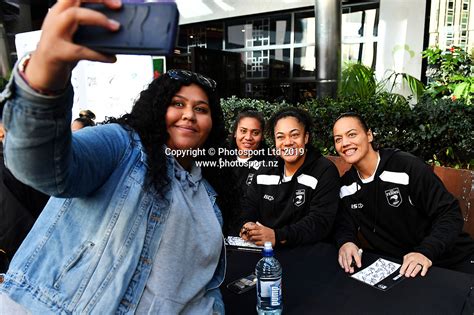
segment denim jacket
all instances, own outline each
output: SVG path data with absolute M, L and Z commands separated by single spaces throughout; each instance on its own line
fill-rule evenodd
M 8 101 L 5 106 L 3 118 L 7 133 L 5 144 L 6 165 L 17 178 L 31 186 L 52 196 L 39 218 L 12 261 L 0 290 L 35 314 L 114 314 L 125 314 L 134 312 L 146 284 L 168 215 L 171 195 L 168 189 L 159 194 L 153 189 L 144 186 L 147 168 L 146 157 L 138 135 L 115 124 L 86 128 L 71 135 L 70 127 L 72 100 L 72 86 L 61 96 L 53 97 L 38 95 L 19 76 L 15 67 L 14 77 L 1 96 Z M 223 250 L 218 268 L 207 288 L 207 293 L 215 298 L 214 311 L 223 312 L 223 303 L 218 287 L 222 283 L 225 271 L 225 250 Z M 216 193 L 207 182 L 206 189 L 219 221 L 222 226 L 222 215 L 216 204 Z M 168 159 L 167 166 L 168 176 L 172 174 L 172 163 Z

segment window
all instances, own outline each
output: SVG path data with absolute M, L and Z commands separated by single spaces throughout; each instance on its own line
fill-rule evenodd
M 308 11 L 310 12 L 296 13 L 295 14 L 294 40 L 295 43 L 315 44 L 315 22 L 314 11 Z
M 309 47 L 295 48 L 294 51 L 293 74 L 294 77 L 315 77 L 315 46 L 307 46 Z
M 244 48 L 246 44 L 246 32 L 252 32 L 252 24 L 239 23 L 232 25 L 226 25 L 226 36 L 225 49 L 229 49 Z
M 275 49 L 270 51 L 270 77 L 276 79 L 290 79 L 290 49 Z
M 287 15 L 272 17 L 270 19 L 270 45 L 277 45 L 290 44 L 291 28 L 291 15 L 287 14 Z
M 185 52 L 189 51 L 190 47 L 203 47 L 209 49 L 224 50 L 231 54 L 237 54 L 236 71 L 240 77 L 239 87 L 243 96 L 269 99 L 282 98 L 291 101 L 298 101 L 315 95 L 316 59 L 315 61 L 316 22 L 313 8 L 309 8 L 304 11 L 271 13 L 204 23 L 180 26 L 178 46 Z M 369 5 L 366 10 L 350 10 L 356 8 L 343 6 L 342 25 L 342 62 L 350 60 L 374 67 L 377 38 L 378 8 Z M 216 69 L 222 65 L 213 64 L 206 61 L 195 60 Z M 182 59 L 187 58 L 187 64 L 190 68 L 191 54 L 183 54 Z M 241 62 L 237 62 L 239 54 Z
M 245 52 L 245 57 L 244 62 L 246 66 L 246 78 L 268 78 L 269 74 L 269 50 L 253 50 Z
M 368 66 L 373 67 L 375 66 L 375 61 L 374 57 L 377 38 L 377 9 L 370 9 L 372 10 L 358 11 L 342 15 L 342 44 L 341 53 L 343 62 L 347 61 L 360 62 Z
M 222 48 L 223 34 L 223 30 L 222 23 L 216 23 L 214 24 L 210 24 L 203 26 L 188 26 L 186 25 L 180 26 L 180 30 L 178 40 L 178 47 L 185 51 L 189 51 L 189 47 L 201 47 L 205 48 L 221 50 Z

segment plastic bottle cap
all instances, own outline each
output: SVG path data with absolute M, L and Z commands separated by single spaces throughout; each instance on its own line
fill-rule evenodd
M 264 245 L 264 249 L 267 250 L 272 250 L 272 243 L 270 242 L 265 242 Z

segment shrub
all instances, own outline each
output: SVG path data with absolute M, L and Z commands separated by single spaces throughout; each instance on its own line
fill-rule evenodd
M 397 148 L 409 152 L 433 164 L 455 167 L 472 168 L 474 164 L 474 108 L 461 100 L 453 101 L 449 98 L 445 99 L 434 99 L 425 96 L 412 109 L 407 101 L 394 100 L 394 95 L 389 93 L 382 93 L 365 99 L 350 97 L 335 99 L 312 99 L 296 106 L 308 111 L 313 118 L 314 126 L 312 137 L 313 144 L 324 154 L 336 155 L 332 135 L 332 126 L 335 120 L 341 113 L 349 111 L 356 111 L 364 117 L 374 133 L 376 145 L 387 148 Z M 241 110 L 250 108 L 261 111 L 267 120 L 277 109 L 290 105 L 286 103 L 276 103 L 232 97 L 222 101 L 227 127 L 229 131 L 235 117 Z
M 266 121 L 270 118 L 272 114 L 282 107 L 290 106 L 290 104 L 284 102 L 278 103 L 273 103 L 263 100 L 249 99 L 243 98 L 245 99 L 238 98 L 235 96 L 225 99 L 221 99 L 221 104 L 225 120 L 226 129 L 230 132 L 234 121 L 237 115 L 242 111 L 250 109 L 258 111 L 262 113 Z
M 450 99 L 433 99 L 425 97 L 413 107 L 413 125 L 408 136 L 409 142 L 413 144 L 411 152 L 427 161 L 439 165 L 457 167 L 472 168 L 474 165 L 474 108 L 462 101 L 453 101 Z
M 444 51 L 437 47 L 430 47 L 422 53 L 423 58 L 427 59 L 429 67 L 426 73 L 429 80 L 426 93 L 434 98 L 449 97 L 453 99 L 463 99 L 468 105 L 472 105 L 474 101 L 474 57 L 461 48 L 454 46 Z
M 315 127 L 313 138 L 313 144 L 321 150 L 325 154 L 336 154 L 334 147 L 332 135 L 332 126 L 335 120 L 341 113 L 349 111 L 354 111 L 359 113 L 363 116 L 374 133 L 376 137 L 376 143 L 383 147 L 397 147 L 406 151 L 407 147 L 400 140 L 408 131 L 410 127 L 411 115 L 411 111 L 408 102 L 402 102 L 398 100 L 392 103 L 392 95 L 388 94 L 382 94 L 367 99 L 353 98 L 330 99 L 318 100 L 317 99 L 311 100 L 301 105 L 308 110 L 314 119 Z

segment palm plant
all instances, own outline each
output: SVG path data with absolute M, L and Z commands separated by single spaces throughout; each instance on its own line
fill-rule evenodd
M 425 90 L 423 83 L 411 75 L 404 73 L 399 73 L 392 71 L 382 81 L 377 81 L 374 70 L 369 67 L 359 63 L 349 62 L 351 63 L 346 63 L 341 75 L 341 88 L 338 95 L 345 97 L 350 97 L 355 96 L 359 98 L 364 99 L 375 96 L 379 96 L 383 95 L 389 98 L 393 102 L 406 101 L 405 97 L 400 94 L 394 92 L 394 89 L 400 81 L 407 84 L 413 96 L 417 99 L 419 99 Z

